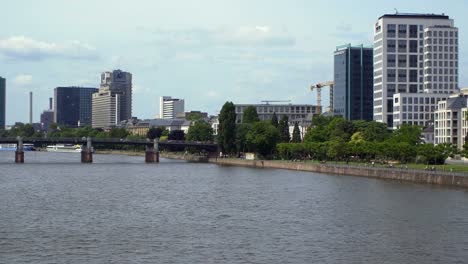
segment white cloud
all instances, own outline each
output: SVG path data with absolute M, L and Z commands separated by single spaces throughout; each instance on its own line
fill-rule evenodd
M 29 85 L 32 81 L 32 75 L 22 74 L 20 74 L 15 77 L 13 81 L 15 85 L 22 86 Z
M 8 38 L 0 39 L 0 54 L 11 58 L 29 60 L 38 60 L 50 57 L 59 57 L 71 59 L 92 59 L 97 57 L 96 53 L 96 49 L 88 44 L 77 41 L 76 40 L 59 43 L 49 42 L 36 40 L 23 36 L 13 36 Z
M 252 27 L 245 27 L 239 28 L 235 30 L 230 30 L 222 32 L 218 32 L 218 37 L 227 45 L 255 46 L 268 46 L 272 47 L 277 46 L 291 46 L 295 45 L 295 40 L 287 31 L 281 30 L 274 30 L 267 26 L 256 26 Z
M 275 47 L 295 46 L 295 38 L 290 33 L 285 30 L 275 30 L 268 26 L 254 26 L 252 27 L 243 27 L 235 29 L 230 28 L 226 28 L 214 30 L 196 29 L 175 31 L 161 30 L 159 29 L 154 31 L 157 43 L 163 46 L 170 47 L 178 46 L 179 47 L 187 47 L 206 48 L 215 46 L 226 47 L 250 47 L 254 46 Z

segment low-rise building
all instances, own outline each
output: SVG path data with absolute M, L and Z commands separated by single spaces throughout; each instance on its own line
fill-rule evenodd
M 428 126 L 434 122 L 434 113 L 439 102 L 446 99 L 449 95 L 447 94 L 423 93 L 398 93 L 393 95 L 393 107 L 390 103 L 388 111 L 393 112 L 393 129 L 398 129 L 402 124 L 416 125 L 424 127 Z
M 241 124 L 242 120 L 244 111 L 247 107 L 251 106 L 255 107 L 259 118 L 261 121 L 270 120 L 272 119 L 274 113 L 275 113 L 279 121 L 283 116 L 287 116 L 291 125 L 297 122 L 302 126 L 310 126 L 313 115 L 318 113 L 318 109 L 316 105 L 300 104 L 235 104 L 236 122 Z
M 449 143 L 455 145 L 460 149 L 463 147 L 468 130 L 468 122 L 465 114 L 468 112 L 467 103 L 468 97 L 468 93 L 462 91 L 460 94 L 451 96 L 446 100 L 439 102 L 437 111 L 435 111 L 435 129 L 434 133 L 435 139 L 435 144 Z
M 163 127 L 169 131 L 176 130 L 182 130 L 187 133 L 192 121 L 188 121 L 184 119 L 147 119 L 145 120 L 141 120 L 125 121 L 121 122 L 120 126 L 126 129 L 130 134 L 135 135 L 145 136 L 150 128 L 155 127 Z

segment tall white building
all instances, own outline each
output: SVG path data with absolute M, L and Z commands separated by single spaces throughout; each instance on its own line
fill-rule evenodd
M 130 73 L 119 70 L 115 70 L 111 72 L 103 72 L 101 75 L 101 83 L 99 92 L 93 94 L 92 99 L 92 128 L 101 128 L 108 129 L 114 127 L 122 121 L 127 120 L 132 118 L 132 74 Z
M 458 30 L 454 25 L 454 21 L 445 15 L 427 14 L 397 14 L 386 14 L 379 18 L 374 27 L 374 120 L 385 123 L 390 127 L 396 128 L 402 124 L 411 124 L 424 125 L 434 119 L 432 106 L 436 105 L 442 94 L 449 94 L 457 91 L 458 85 Z M 425 103 L 421 113 L 418 105 L 417 119 L 408 107 L 405 113 L 401 107 L 396 112 L 394 106 L 399 103 L 402 97 L 412 97 L 407 94 L 425 94 L 417 97 L 424 97 L 423 101 L 429 100 L 427 109 Z
M 173 119 L 177 117 L 180 117 L 185 114 L 185 108 L 184 101 L 185 100 L 181 99 L 172 98 L 168 96 L 164 96 L 160 97 L 160 111 L 159 111 L 161 120 L 162 119 Z

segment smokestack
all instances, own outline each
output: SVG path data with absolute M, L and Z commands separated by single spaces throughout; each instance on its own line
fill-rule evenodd
M 32 124 L 33 122 L 33 93 L 34 92 L 30 91 L 29 96 L 29 123 Z
M 53 99 L 51 96 L 49 99 L 49 110 L 53 110 Z

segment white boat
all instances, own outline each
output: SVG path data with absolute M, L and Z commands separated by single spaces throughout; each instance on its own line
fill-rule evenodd
M 56 152 L 73 153 L 79 153 L 82 151 L 81 146 L 82 145 L 69 145 L 60 144 L 56 145 L 51 145 L 47 146 L 46 150 L 49 152 Z
M 16 151 L 17 147 L 17 144 L 0 144 L 0 151 Z M 23 151 L 31 151 L 35 150 L 33 144 L 23 144 Z

